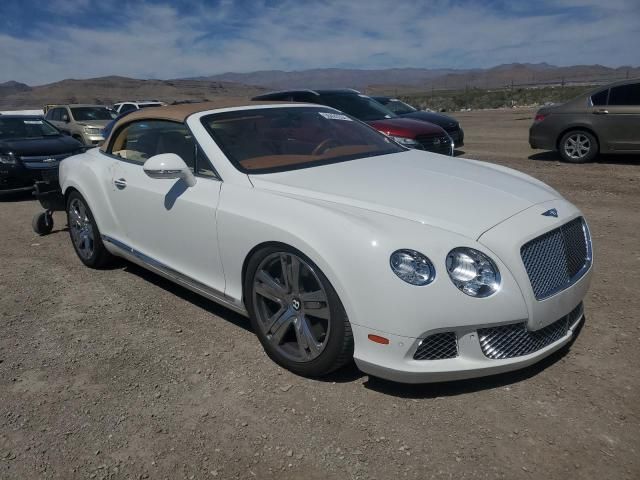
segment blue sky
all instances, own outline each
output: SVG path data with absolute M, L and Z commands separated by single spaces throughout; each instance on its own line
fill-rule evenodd
M 0 0 L 0 81 L 16 80 L 35 85 L 67 78 L 86 78 L 108 75 L 119 75 L 140 78 L 176 78 L 220 73 L 276 69 L 293 70 L 328 67 L 369 68 L 411 67 L 456 68 L 488 67 L 511 62 L 546 62 L 558 65 L 590 64 L 597 63 L 609 66 L 640 65 L 640 0 L 436 0 L 432 1 L 402 0 L 236 0 L 117 1 L 112 0 Z

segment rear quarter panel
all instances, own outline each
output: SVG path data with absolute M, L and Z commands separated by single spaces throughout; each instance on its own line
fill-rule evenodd
M 109 200 L 109 190 L 113 188 L 112 179 L 112 173 L 115 160 L 102 153 L 95 147 L 82 154 L 67 158 L 60 165 L 60 185 L 66 197 L 71 190 L 77 190 L 86 201 L 102 234 L 112 235 L 117 232 L 117 219 Z

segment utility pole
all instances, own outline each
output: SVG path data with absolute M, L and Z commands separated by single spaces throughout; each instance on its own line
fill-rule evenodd
M 513 107 L 514 103 L 514 92 L 513 94 L 514 86 L 514 81 L 512 77 L 511 82 L 510 90 L 511 96 L 511 107 Z

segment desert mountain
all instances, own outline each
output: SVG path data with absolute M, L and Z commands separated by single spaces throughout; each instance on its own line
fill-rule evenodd
M 45 85 L 29 87 L 15 82 L 0 83 L 0 109 L 16 109 L 39 108 L 46 104 L 80 103 L 111 104 L 118 101 L 141 99 L 154 99 L 167 102 L 180 101 L 197 101 L 210 100 L 220 96 L 245 98 L 258 93 L 263 89 L 227 82 L 206 80 L 202 81 L 188 80 L 143 80 L 114 76 L 81 80 L 69 79 Z M 3 85 L 12 84 L 5 90 Z
M 559 67 L 544 63 L 534 64 L 513 63 L 485 69 L 464 69 L 460 70 L 446 69 L 403 68 L 379 70 L 332 69 L 320 69 L 297 71 L 262 71 L 247 73 L 229 73 L 197 78 L 201 80 L 236 82 L 272 89 L 305 88 L 337 88 L 344 87 L 364 89 L 373 85 L 386 85 L 418 87 L 441 89 L 459 89 L 468 87 L 489 88 L 496 88 L 513 85 L 530 85 L 560 83 L 601 83 L 629 77 L 640 77 L 640 67 L 626 67 L 612 68 L 599 65 L 591 65 Z
M 544 63 L 536 64 L 523 64 L 515 63 L 484 69 L 452 70 L 448 69 L 399 68 L 380 70 L 336 69 L 318 69 L 298 71 L 261 71 L 249 73 L 229 73 L 189 79 L 163 80 L 144 80 L 115 76 L 79 80 L 69 79 L 45 85 L 31 86 L 12 81 L 0 84 L 0 109 L 16 109 L 39 108 L 46 104 L 59 103 L 86 103 L 111 104 L 118 101 L 140 99 L 154 99 L 168 102 L 181 101 L 201 101 L 222 96 L 229 97 L 246 98 L 269 89 L 306 88 L 354 88 L 365 91 L 399 90 L 412 91 L 424 91 L 430 89 L 498 88 L 509 86 L 529 86 L 559 84 L 571 85 L 605 83 L 619 79 L 640 77 L 640 67 L 626 67 L 612 68 L 599 65 L 586 65 L 566 67 L 558 67 Z

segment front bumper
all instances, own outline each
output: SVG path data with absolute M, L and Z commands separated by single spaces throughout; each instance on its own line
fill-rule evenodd
M 104 143 L 104 137 L 101 135 L 89 134 L 83 133 L 82 137 L 83 139 L 83 143 L 87 145 L 91 145 L 93 146 L 100 145 L 103 141 Z
M 354 357 L 360 369 L 373 375 L 402 382 L 425 383 L 483 376 L 521 368 L 540 360 L 570 341 L 579 318 L 575 317 L 576 308 L 581 305 L 588 291 L 593 271 L 592 247 L 587 249 L 590 254 L 589 266 L 567 282 L 561 290 L 538 300 L 522 258 L 521 247 L 531 241 L 569 224 L 580 217 L 580 212 L 568 202 L 558 199 L 532 206 L 495 226 L 479 237 L 478 248 L 488 253 L 497 264 L 502 275 L 500 291 L 494 295 L 483 299 L 471 298 L 453 288 L 445 273 L 424 289 L 405 289 L 389 284 L 386 289 L 394 295 L 384 303 L 370 298 L 366 301 L 375 306 L 359 317 L 367 321 L 352 323 L 355 343 Z M 456 343 L 455 355 L 432 356 L 428 358 L 416 354 L 421 342 L 426 343 L 435 335 L 454 336 Z M 486 350 L 488 335 L 495 341 L 504 341 L 497 356 Z M 429 251 L 434 259 L 446 257 L 446 251 L 437 252 L 437 238 L 432 238 L 434 245 Z M 389 344 L 379 344 L 369 339 L 367 335 L 376 335 L 389 339 Z M 540 215 L 551 208 L 557 209 L 558 218 Z M 530 341 L 527 348 L 519 348 L 517 344 L 523 336 Z M 562 261 L 547 244 L 549 258 Z M 564 318 L 566 323 L 561 331 L 553 328 Z M 446 266 L 435 262 L 436 270 L 446 271 Z M 509 336 L 512 331 L 518 337 L 516 342 Z M 539 336 L 545 336 L 547 331 L 554 331 L 539 342 Z M 572 244 L 568 243 L 561 248 L 572 248 Z M 520 240 L 514 242 L 514 231 Z
M 457 130 L 446 131 L 454 142 L 454 148 L 458 148 L 464 146 L 464 132 L 462 128 L 458 128 Z
M 29 168 L 20 162 L 19 163 L 10 165 L 0 165 L 0 193 L 14 193 L 32 190 L 36 181 L 53 181 L 57 182 L 58 174 L 58 163 L 41 168 Z
M 577 315 L 567 316 L 568 326 L 565 334 L 553 341 L 530 353 L 509 358 L 495 359 L 481 347 L 482 326 L 446 330 L 455 332 L 457 347 L 457 355 L 451 358 L 432 360 L 415 360 L 414 356 L 424 338 L 411 339 L 382 332 L 379 334 L 389 339 L 389 345 L 384 345 L 372 342 L 368 337 L 371 333 L 370 329 L 352 324 L 352 329 L 356 345 L 355 362 L 360 370 L 373 376 L 404 383 L 428 383 L 458 380 L 494 375 L 527 367 L 541 360 L 571 342 L 584 318 L 584 313 L 580 305 Z
M 31 191 L 36 181 L 47 180 L 47 175 L 48 171 L 47 170 L 43 176 L 43 170 L 31 170 L 23 168 L 13 168 L 9 169 L 0 166 L 0 193 L 15 193 L 25 191 Z

